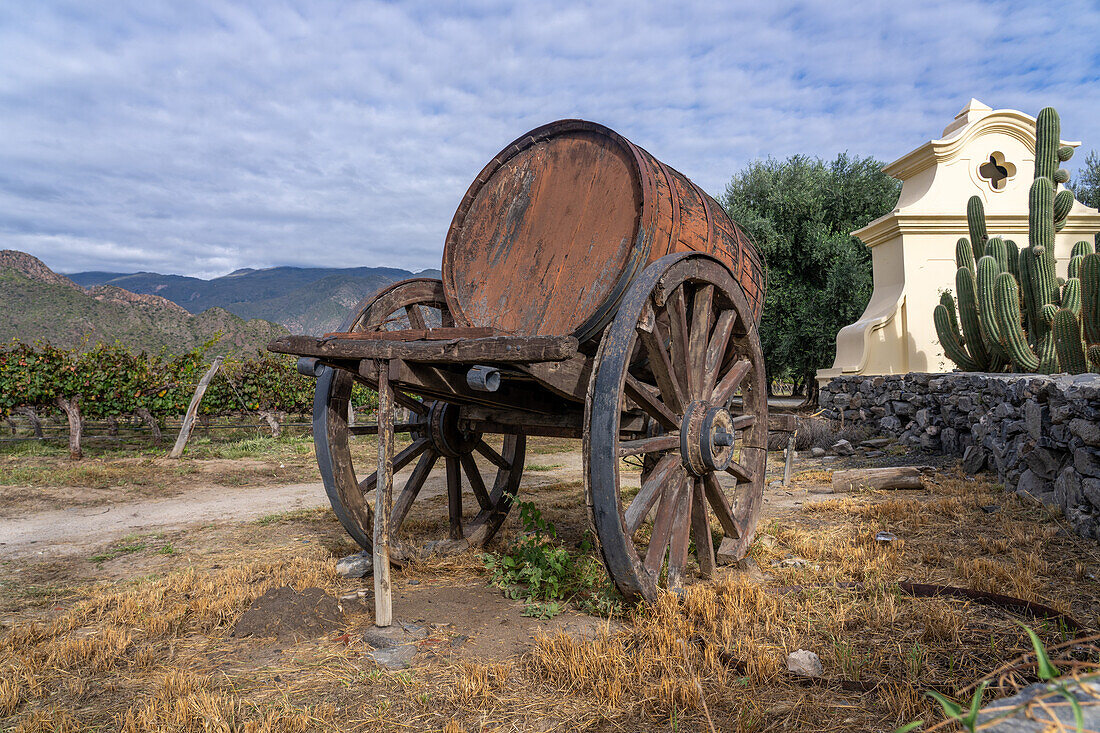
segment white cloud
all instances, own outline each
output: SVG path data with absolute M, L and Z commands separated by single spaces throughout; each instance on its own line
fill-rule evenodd
M 25 248 L 58 269 L 148 269 L 210 276 L 246 266 L 294 265 L 436 267 L 453 210 L 477 171 L 506 143 L 528 129 L 553 119 L 580 116 L 608 124 L 715 193 L 752 158 L 807 153 L 830 157 L 843 150 L 890 160 L 934 136 L 972 95 L 992 105 L 1030 111 L 1052 103 L 1062 112 L 1064 136 L 1100 147 L 1095 43 L 1100 17 L 1089 0 L 1074 0 L 1055 6 L 1011 1 L 835 2 L 567 2 L 237 3 L 210 0 L 168 6 L 144 2 L 96 4 L 49 2 L 11 4 L 0 13 L 0 247 Z

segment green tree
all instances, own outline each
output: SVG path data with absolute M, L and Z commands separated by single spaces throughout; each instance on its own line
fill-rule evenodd
M 1074 191 L 1076 199 L 1091 208 L 1100 208 L 1100 155 L 1093 149 L 1086 157 L 1081 167 L 1066 186 Z
M 768 289 L 760 331 L 770 381 L 779 378 L 793 379 L 797 387 L 809 386 L 808 398 L 816 397 L 815 372 L 831 365 L 835 355 L 835 337 L 840 328 L 855 321 L 862 313 L 873 291 L 870 252 L 851 232 L 891 210 L 897 200 L 901 183 L 881 172 L 882 163 L 872 158 L 856 158 L 844 153 L 831 162 L 803 155 L 754 162 L 731 179 L 721 200 L 729 215 L 751 236 L 768 263 Z

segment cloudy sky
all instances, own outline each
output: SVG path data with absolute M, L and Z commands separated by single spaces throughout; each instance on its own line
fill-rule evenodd
M 558 118 L 583 117 L 609 125 L 717 194 L 736 171 L 755 158 L 807 153 L 829 158 L 842 150 L 890 161 L 936 135 L 972 95 L 993 106 L 1035 111 L 1050 103 L 1062 112 L 1064 137 L 1100 149 L 1100 14 L 1093 0 L 1054 3 L 964 0 L 645 2 L 641 0 L 406 2 L 229 2 L 224 0 L 73 2 L 33 1 L 0 4 L 0 247 L 29 251 L 57 270 L 159 271 L 210 277 L 241 267 L 288 265 L 438 267 L 446 228 L 470 180 L 501 147 L 530 128 Z

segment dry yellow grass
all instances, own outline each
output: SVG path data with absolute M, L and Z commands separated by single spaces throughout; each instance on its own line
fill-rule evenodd
M 753 545 L 753 560 L 773 578 L 757 584 L 733 572 L 636 610 L 592 637 L 544 636 L 520 659 L 433 660 L 406 672 L 381 672 L 365 659 L 356 631 L 370 623 L 369 613 L 348 619 L 349 644 L 319 638 L 290 645 L 275 656 L 256 656 L 265 643 L 231 638 L 228 632 L 250 602 L 272 586 L 321 587 L 336 596 L 349 586 L 337 579 L 321 521 L 293 517 L 264 527 L 248 524 L 237 544 L 159 578 L 84 585 L 57 610 L 28 608 L 23 620 L 0 634 L 0 728 L 30 731 L 295 731 L 701 730 L 744 731 L 791 730 L 814 731 L 887 730 L 913 718 L 933 716 L 926 689 L 954 693 L 1031 648 L 1014 614 L 958 599 L 911 598 L 896 591 L 899 580 L 960 585 L 1012 594 L 1058 607 L 1091 627 L 1100 619 L 1094 585 L 1100 562 L 1095 545 L 1066 534 L 1049 512 L 1001 492 L 996 485 L 948 474 L 917 495 L 868 492 L 823 501 L 762 524 L 759 532 L 775 539 Z M 857 683 L 863 690 L 807 685 L 785 673 L 785 656 L 800 647 L 819 653 L 828 677 Z M 483 572 L 475 552 L 456 557 L 410 564 L 400 573 L 442 583 Z M 555 486 L 534 500 L 556 524 L 578 523 L 579 486 Z M 1030 620 L 1052 646 L 1063 638 L 1054 624 Z M 256 538 L 281 533 L 284 543 L 252 546 Z M 900 538 L 884 545 L 873 538 L 883 529 Z M 852 580 L 865 584 L 860 590 L 831 585 Z M 800 591 L 776 591 L 796 584 Z

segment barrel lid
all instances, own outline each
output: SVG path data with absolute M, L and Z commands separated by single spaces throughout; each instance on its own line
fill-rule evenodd
M 485 326 L 522 335 L 575 335 L 586 339 L 603 325 L 627 285 L 647 259 L 649 248 L 645 223 L 653 216 L 638 148 L 607 127 L 582 120 L 561 120 L 533 130 L 510 144 L 485 167 L 463 198 L 449 230 L 442 265 L 445 294 L 456 321 L 473 326 Z

